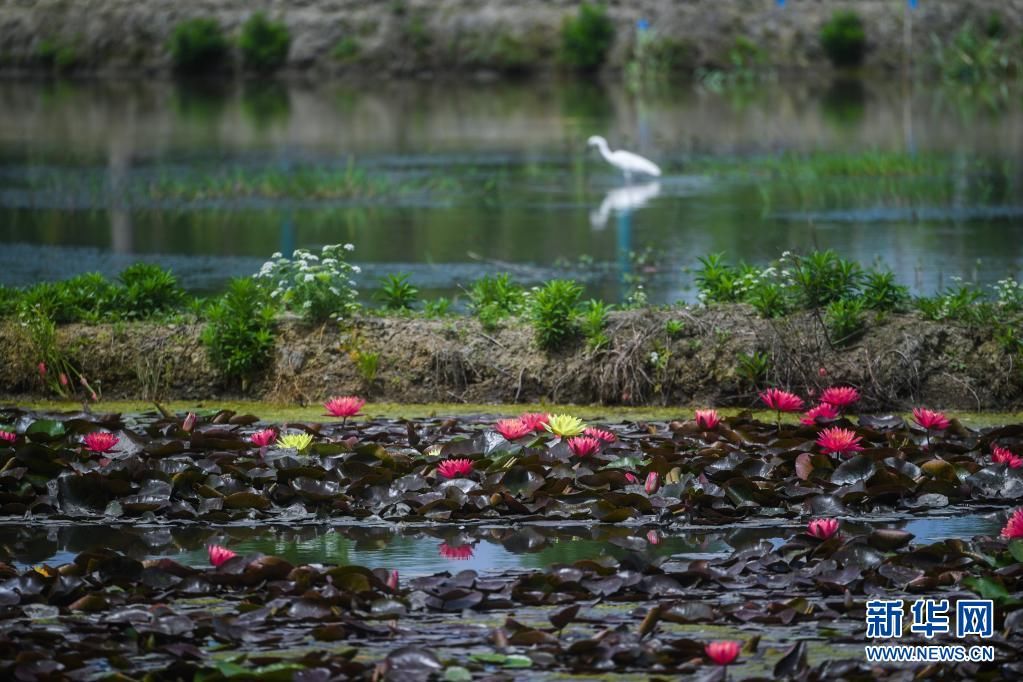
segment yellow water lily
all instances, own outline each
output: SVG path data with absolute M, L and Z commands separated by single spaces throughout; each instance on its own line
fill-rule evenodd
M 309 447 L 313 440 L 313 436 L 306 433 L 295 433 L 282 435 L 277 442 L 277 447 L 293 449 L 300 451 L 304 450 Z
M 546 430 L 561 438 L 577 436 L 582 433 L 586 427 L 585 423 L 580 419 L 571 415 L 559 414 L 550 416 L 547 422 L 543 425 Z

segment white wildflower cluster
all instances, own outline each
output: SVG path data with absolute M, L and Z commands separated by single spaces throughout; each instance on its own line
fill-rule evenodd
M 1023 288 L 1019 282 L 1012 278 L 1006 278 L 1000 280 L 992 286 L 996 296 L 996 305 L 1001 309 L 1008 311 L 1023 311 Z
M 286 258 L 279 252 L 274 253 L 270 260 L 264 263 L 255 277 L 266 282 L 271 289 L 271 296 L 278 301 L 287 309 L 300 314 L 310 321 L 322 321 L 347 317 L 357 308 L 357 292 L 354 276 L 362 272 L 359 268 L 347 262 L 347 252 L 355 250 L 352 244 L 323 246 L 319 255 L 304 249 L 295 250 L 290 258 Z

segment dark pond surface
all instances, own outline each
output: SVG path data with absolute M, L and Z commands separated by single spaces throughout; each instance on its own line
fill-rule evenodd
M 641 276 L 654 302 L 693 300 L 690 268 L 698 255 L 723 250 L 735 258 L 763 262 L 785 251 L 829 247 L 867 263 L 879 259 L 919 292 L 935 290 L 957 276 L 989 283 L 1015 271 L 1023 246 L 1023 174 L 1019 166 L 1023 127 L 1019 97 L 943 91 L 925 84 L 775 83 L 722 92 L 686 85 L 646 94 L 580 84 L 319 86 L 273 84 L 213 87 L 167 83 L 60 82 L 0 84 L 0 284 L 21 285 L 96 269 L 111 274 L 140 257 L 172 266 L 191 290 L 215 290 L 229 276 L 251 274 L 272 251 L 351 241 L 368 285 L 384 272 L 407 271 L 426 294 L 457 294 L 458 286 L 498 266 L 531 283 L 562 273 L 588 279 L 591 294 L 620 301 Z M 628 186 L 584 144 L 591 133 L 650 157 L 666 169 L 659 182 Z M 346 194 L 336 186 L 352 176 L 363 191 Z
M 222 543 L 241 554 L 261 553 L 283 557 L 293 563 L 357 564 L 373 568 L 396 568 L 404 575 L 413 576 L 468 569 L 499 572 L 534 569 L 607 555 L 619 558 L 632 551 L 689 560 L 724 556 L 767 539 L 777 547 L 803 528 L 790 525 L 761 526 L 743 525 L 720 528 L 697 528 L 668 536 L 654 527 L 546 524 L 505 527 L 439 525 L 423 527 L 309 525 L 300 528 L 280 525 L 211 527 L 199 525 L 102 525 L 59 522 L 30 525 L 0 523 L 0 560 L 24 566 L 46 563 L 57 565 L 71 561 L 78 552 L 110 548 L 139 560 L 170 557 L 183 564 L 200 566 L 209 564 L 205 546 Z M 915 535 L 914 543 L 927 544 L 951 538 L 967 539 L 979 535 L 997 535 L 1003 522 L 999 514 L 971 512 L 965 514 L 894 521 L 874 519 L 843 522 L 843 532 L 851 535 L 864 534 L 877 527 L 899 528 Z

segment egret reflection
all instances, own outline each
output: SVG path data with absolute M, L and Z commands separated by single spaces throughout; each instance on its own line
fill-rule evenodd
M 605 196 L 599 207 L 589 213 L 591 225 L 594 229 L 604 229 L 613 211 L 614 212 L 627 217 L 633 211 L 643 207 L 660 194 L 661 188 L 660 182 L 654 181 L 637 185 L 628 185 L 610 190 Z

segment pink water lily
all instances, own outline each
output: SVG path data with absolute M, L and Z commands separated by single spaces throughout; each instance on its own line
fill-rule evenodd
M 628 484 L 638 484 L 639 480 L 635 475 L 630 472 L 625 472 L 625 478 Z
M 12 443 L 16 440 L 18 434 L 4 430 L 0 430 L 0 441 L 4 441 Z
M 583 435 L 592 437 L 607 443 L 615 442 L 617 439 L 616 435 L 610 431 L 604 429 L 593 427 L 588 427 L 583 431 Z
M 495 428 L 507 441 L 513 441 L 533 433 L 533 428 L 524 423 L 521 419 L 505 419 L 499 421 L 495 424 Z
M 472 473 L 473 468 L 473 464 L 471 460 L 466 458 L 461 458 L 457 459 L 450 459 L 440 463 L 437 467 L 437 473 L 446 478 L 465 477 Z
M 1009 518 L 1006 524 L 1001 532 L 1001 536 L 1007 539 L 1018 539 L 1023 538 L 1023 507 L 1015 510 L 1013 514 Z
M 699 428 L 705 431 L 710 431 L 716 429 L 721 420 L 717 411 L 713 409 L 700 409 L 695 411 L 695 420 Z
M 356 396 L 341 396 L 329 398 L 324 404 L 329 416 L 340 417 L 344 419 L 357 415 L 365 404 L 365 400 Z
M 835 535 L 839 528 L 839 522 L 835 519 L 814 519 L 809 522 L 807 528 L 807 532 L 812 536 L 825 541 Z
M 797 412 L 803 409 L 803 400 L 794 394 L 777 388 L 773 388 L 763 391 L 759 396 L 760 400 L 771 409 L 777 412 Z
M 660 478 L 658 472 L 652 471 L 648 473 L 645 481 L 644 488 L 645 492 L 649 495 L 656 493 L 660 487 Z
M 275 442 L 277 438 L 277 433 L 275 429 L 271 428 L 268 428 L 255 433 L 250 436 L 250 442 L 257 447 L 264 448 L 269 446 Z
M 949 420 L 943 413 L 923 408 L 913 408 L 913 420 L 920 426 L 928 431 L 935 430 L 942 431 L 948 428 L 950 424 Z
M 601 441 L 591 436 L 579 436 L 570 438 L 566 441 L 572 453 L 579 457 L 587 457 L 597 452 L 601 445 Z
M 994 463 L 1005 464 L 1008 468 L 1015 469 L 1020 468 L 1023 464 L 1023 458 L 1016 455 L 1006 448 L 1003 448 L 997 445 L 992 445 L 992 460 Z
M 860 399 L 860 394 L 858 390 L 852 387 L 844 386 L 840 387 L 828 387 L 822 394 L 820 400 L 823 403 L 829 404 L 841 410 L 856 402 Z
M 818 423 L 818 420 L 833 420 L 838 418 L 839 414 L 838 408 L 829 403 L 824 402 L 807 411 L 800 421 L 806 425 L 814 425 Z
M 862 438 L 856 435 L 853 431 L 837 427 L 832 427 L 827 429 L 822 430 L 818 436 L 817 443 L 825 454 L 834 454 L 848 456 L 855 452 L 863 450 L 863 447 L 859 444 Z
M 733 641 L 716 641 L 706 645 L 705 652 L 708 658 L 718 665 L 725 666 L 730 664 L 736 660 L 740 652 L 740 643 Z
M 182 424 L 182 430 L 188 433 L 191 433 L 197 421 L 197 417 L 196 413 L 192 412 L 188 412 Z
M 111 433 L 98 431 L 87 434 L 83 437 L 83 441 L 86 448 L 91 451 L 97 453 L 106 453 L 113 449 L 119 441 L 118 437 Z
M 210 545 L 208 548 L 208 554 L 210 562 L 215 567 L 219 567 L 236 556 L 238 554 L 220 545 Z
M 544 425 L 548 423 L 550 415 L 547 413 L 543 412 L 541 413 L 524 413 L 518 418 L 531 430 L 537 432 L 541 432 L 545 430 Z
M 399 587 L 399 573 L 397 569 L 393 569 L 390 573 L 387 580 L 386 585 L 391 592 L 397 592 Z

